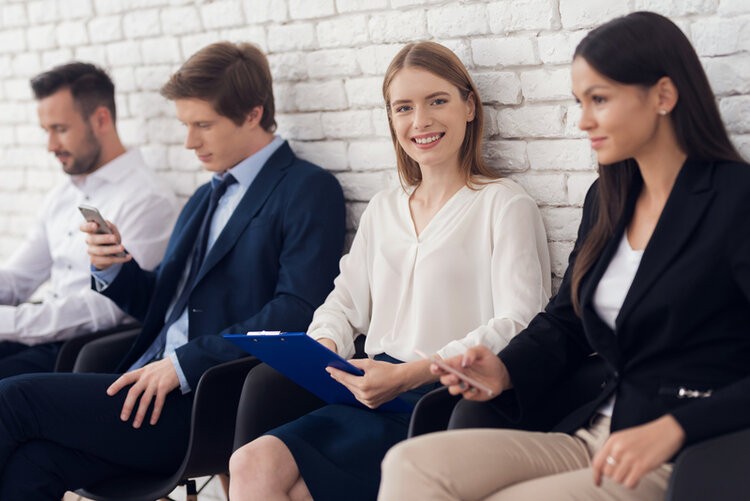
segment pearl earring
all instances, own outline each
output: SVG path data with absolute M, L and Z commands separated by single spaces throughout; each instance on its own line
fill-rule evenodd
M 665 116 L 667 113 L 667 111 L 663 109 L 662 109 L 658 111 L 661 116 Z

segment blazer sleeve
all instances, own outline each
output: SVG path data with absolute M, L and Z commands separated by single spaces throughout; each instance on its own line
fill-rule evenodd
M 558 293 L 547 305 L 544 310 L 533 318 L 526 329 L 513 338 L 508 345 L 498 355 L 507 367 L 513 384 L 516 403 L 521 410 L 533 405 L 546 391 L 568 371 L 581 363 L 592 352 L 583 330 L 583 326 L 573 307 L 571 292 L 571 276 L 576 257 L 596 218 L 598 207 L 598 180 L 589 190 L 585 199 L 582 217 L 575 245 L 569 257 L 568 266 Z
M 710 398 L 697 399 L 671 411 L 671 415 L 679 422 L 686 434 L 685 445 L 723 434 L 750 427 L 750 376 L 737 381 L 714 392 Z M 746 301 L 746 308 L 750 312 L 750 223 L 750 193 L 744 197 L 744 208 L 736 213 L 737 217 L 731 224 L 733 239 L 725 247 L 728 254 L 727 258 L 734 281 Z M 746 329 L 746 334 L 750 336 L 750 323 Z
M 144 321 L 150 305 L 158 271 L 158 267 L 153 271 L 143 270 L 134 258 L 124 264 L 119 272 L 109 285 L 99 293 L 111 299 L 125 312 L 139 321 Z M 95 279 L 92 275 L 92 288 L 96 291 Z
M 297 183 L 295 190 L 283 194 L 286 198 L 283 220 L 283 244 L 279 257 L 280 270 L 273 298 L 256 313 L 241 322 L 228 326 L 220 334 L 225 334 L 273 328 L 281 328 L 288 331 L 305 331 L 317 306 L 321 304 L 332 287 L 334 279 L 338 272 L 338 261 L 342 253 L 345 231 L 345 209 L 343 193 L 337 180 L 330 173 L 320 170 L 302 182 Z M 248 355 L 246 353 L 217 335 L 203 335 L 195 338 L 177 349 L 176 353 L 190 387 L 195 389 L 202 374 L 212 366 Z

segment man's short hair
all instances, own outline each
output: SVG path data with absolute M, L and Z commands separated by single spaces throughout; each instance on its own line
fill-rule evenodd
M 252 109 L 258 106 L 263 106 L 263 115 L 259 123 L 266 131 L 273 132 L 276 128 L 275 113 L 271 74 L 266 56 L 254 45 L 247 43 L 218 42 L 205 47 L 194 54 L 186 61 L 161 89 L 161 95 L 170 100 L 195 98 L 210 102 L 217 113 L 230 119 L 239 126 L 243 123 Z
M 98 106 L 104 106 L 109 110 L 113 123 L 116 119 L 115 91 L 113 82 L 104 70 L 93 64 L 81 62 L 73 62 L 57 66 L 32 78 L 30 82 L 32 89 L 37 100 L 45 98 L 63 89 L 68 88 L 80 112 L 84 118 L 88 118 Z

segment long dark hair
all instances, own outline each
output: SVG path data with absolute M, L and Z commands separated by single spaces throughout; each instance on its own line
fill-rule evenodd
M 576 48 L 574 58 L 581 57 L 598 73 L 618 83 L 651 87 L 665 76 L 671 79 L 679 94 L 678 101 L 670 114 L 679 146 L 691 158 L 702 160 L 720 160 L 744 162 L 732 144 L 720 117 L 714 96 L 702 66 L 688 39 L 676 25 L 665 17 L 651 12 L 636 12 L 613 20 L 589 32 Z M 633 158 L 607 165 L 599 164 L 599 205 L 594 225 L 581 245 L 572 271 L 571 291 L 574 309 L 580 315 L 579 287 L 582 279 L 596 260 L 623 214 L 628 193 L 642 182 L 637 163 Z

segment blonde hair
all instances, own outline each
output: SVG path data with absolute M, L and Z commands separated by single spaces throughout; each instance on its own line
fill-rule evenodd
M 462 99 L 466 102 L 472 95 L 475 102 L 475 118 L 466 124 L 465 136 L 459 152 L 459 167 L 465 177 L 466 185 L 471 188 L 473 184 L 484 184 L 478 177 L 495 179 L 500 176 L 487 166 L 482 157 L 482 140 L 484 119 L 482 104 L 475 86 L 465 67 L 456 55 L 449 49 L 435 42 L 424 41 L 406 45 L 392 60 L 385 74 L 382 91 L 385 101 L 390 131 L 396 153 L 399 176 L 402 186 L 416 186 L 422 181 L 422 174 L 418 163 L 409 156 L 399 143 L 392 122 L 389 90 L 391 82 L 399 71 L 404 68 L 417 68 L 425 70 L 448 81 L 457 88 Z

